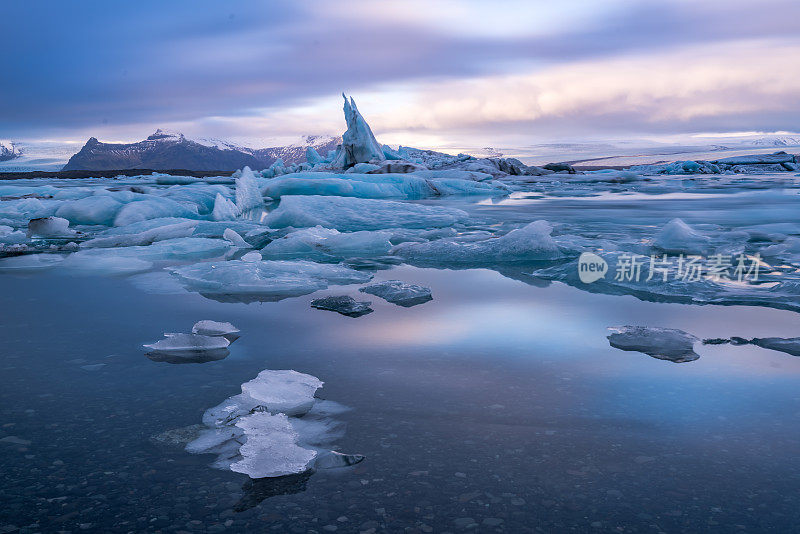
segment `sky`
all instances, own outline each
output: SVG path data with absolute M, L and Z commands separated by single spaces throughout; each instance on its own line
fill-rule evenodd
M 181 131 L 190 136 L 246 141 L 252 146 L 263 140 L 307 134 L 341 134 L 343 125 L 341 92 L 353 96 L 381 142 L 426 147 L 457 145 L 486 146 L 608 139 L 643 138 L 676 141 L 747 132 L 798 132 L 800 126 L 800 3 L 796 0 L 697 0 L 423 1 L 383 2 L 360 0 L 341 2 L 139 1 L 135 2 L 6 0 L 0 20 L 0 139 L 83 142 L 91 135 L 105 141 L 136 141 L 160 127 Z

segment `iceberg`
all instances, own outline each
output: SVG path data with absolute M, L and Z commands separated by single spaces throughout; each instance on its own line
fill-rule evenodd
M 273 228 L 322 226 L 328 228 L 334 228 L 340 231 L 376 230 L 391 228 L 432 228 L 450 226 L 468 219 L 466 212 L 458 209 L 393 201 L 331 196 L 288 196 L 281 199 L 279 206 L 266 217 L 265 224 Z
M 263 207 L 263 198 L 255 175 L 249 167 L 244 167 L 240 176 L 235 179 L 235 204 L 240 214 Z
M 69 227 L 69 220 L 54 216 L 47 217 L 32 219 L 28 222 L 28 236 L 50 237 L 61 238 L 68 238 L 76 236 L 77 232 Z
M 361 231 L 345 233 L 332 229 L 315 226 L 316 227 L 297 230 L 282 238 L 273 240 L 261 250 L 261 255 L 267 259 L 293 259 L 297 258 L 314 260 L 327 261 L 356 257 L 375 257 L 387 254 L 391 247 L 390 239 L 392 234 L 386 231 Z
M 127 234 L 113 234 L 94 238 L 82 243 L 81 246 L 85 248 L 105 248 L 139 246 L 147 246 L 159 241 L 192 236 L 199 221 L 187 221 L 174 224 L 168 224 L 140 232 Z
M 220 221 L 235 220 L 239 214 L 239 210 L 236 205 L 236 204 L 219 193 L 217 193 L 212 212 L 212 219 L 215 221 Z
M 344 101 L 344 111 L 347 129 L 342 138 L 342 143 L 338 149 L 332 163 L 332 167 L 346 169 L 358 163 L 367 163 L 373 161 L 383 161 L 385 157 L 382 146 L 377 142 L 371 129 L 358 110 L 353 98 L 348 99 L 343 93 Z
M 675 329 L 637 326 L 620 326 L 608 328 L 612 333 L 607 337 L 611 346 L 626 351 L 634 351 L 641 352 L 657 359 L 666 360 L 676 363 L 690 362 L 698 359 L 699 355 L 695 353 L 693 347 L 698 338 L 681 330 Z
M 405 307 L 410 307 L 427 302 L 432 300 L 431 289 L 413 284 L 408 284 L 398 280 L 388 280 L 390 281 L 379 282 L 359 289 L 359 291 L 377 296 L 391 303 Z
M 243 473 L 255 479 L 280 476 L 303 472 L 310 469 L 317 454 L 315 450 L 303 448 L 297 444 L 298 436 L 285 414 L 257 413 L 240 418 L 235 425 L 243 430 L 246 441 L 238 450 L 242 458 L 229 466 L 232 471 Z
M 124 226 L 149 219 L 168 217 L 172 217 L 196 219 L 198 216 L 197 206 L 193 204 L 192 208 L 169 198 L 153 197 L 147 199 L 139 200 L 128 203 L 121 208 L 114 219 L 114 226 Z
M 678 217 L 670 221 L 663 227 L 654 240 L 654 246 L 663 251 L 668 253 L 701 255 L 706 252 L 710 243 L 710 238 L 699 233 L 693 229 Z
M 230 260 L 220 262 L 202 263 L 176 268 L 171 271 L 188 289 L 200 292 L 205 295 L 214 295 L 219 298 L 227 297 L 235 301 L 272 301 L 308 294 L 332 285 L 343 285 L 367 282 L 371 278 L 371 274 L 354 270 L 340 265 L 322 264 L 306 261 L 252 261 Z
M 472 242 L 465 242 L 449 238 L 420 243 L 410 242 L 399 244 L 391 250 L 393 254 L 415 263 L 458 265 L 469 265 L 492 264 L 532 261 L 554 260 L 564 258 L 565 254 L 551 236 L 552 227 L 547 221 L 539 220 L 528 224 L 521 228 L 513 230 L 501 237 L 484 239 Z
M 333 311 L 346 316 L 353 317 L 359 317 L 374 312 L 370 306 L 372 302 L 366 301 L 356 301 L 352 297 L 346 296 L 329 296 L 311 301 L 311 307 L 322 310 Z

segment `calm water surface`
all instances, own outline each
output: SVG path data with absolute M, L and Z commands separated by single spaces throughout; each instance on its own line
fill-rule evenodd
M 701 337 L 798 336 L 798 314 L 771 309 L 648 303 L 628 297 L 591 294 L 560 284 L 536 287 L 487 270 L 432 270 L 405 266 L 377 273 L 376 280 L 397 278 L 430 286 L 435 300 L 406 310 L 371 297 L 375 313 L 356 319 L 309 308 L 309 300 L 332 293 L 364 297 L 353 285 L 275 303 L 222 304 L 195 294 L 149 294 L 123 279 L 72 277 L 55 273 L 0 276 L 2 354 L 0 420 L 2 476 L 0 531 L 185 532 L 499 532 L 791 532 L 800 522 L 800 358 L 751 346 L 698 346 L 699 361 L 679 365 L 612 348 L 606 339 L 608 325 L 633 324 L 679 328 Z M 190 455 L 179 446 L 151 439 L 167 430 L 199 423 L 203 411 L 235 393 L 261 370 L 286 368 L 315 375 L 326 383 L 319 396 L 351 406 L 341 450 L 368 456 L 354 468 L 287 479 L 278 484 L 250 483 L 247 476 L 208 467 L 214 456 Z M 243 331 L 226 360 L 177 366 L 148 360 L 140 346 L 170 331 L 186 331 L 199 319 L 231 321 Z

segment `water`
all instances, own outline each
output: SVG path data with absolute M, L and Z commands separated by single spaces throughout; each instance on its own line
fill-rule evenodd
M 57 270 L 0 276 L 2 358 L 0 440 L 2 469 L 0 531 L 11 531 L 10 524 L 28 532 L 82 531 L 107 532 L 328 532 L 458 532 L 477 528 L 481 532 L 790 532 L 800 520 L 800 393 L 800 358 L 754 346 L 698 345 L 699 361 L 677 364 L 611 348 L 606 339 L 608 326 L 631 324 L 684 329 L 699 337 L 797 337 L 797 313 L 755 306 L 698 306 L 595 293 L 530 277 L 530 265 L 505 270 L 424 268 L 402 265 L 376 272 L 375 281 L 398 279 L 431 287 L 434 301 L 405 309 L 356 291 L 359 286 L 337 287 L 281 302 L 221 303 L 194 293 L 150 294 L 124 278 L 68 275 Z M 215 456 L 187 454 L 181 445 L 152 439 L 166 431 L 200 423 L 203 412 L 233 394 L 263 369 L 296 369 L 325 381 L 320 396 L 349 406 L 346 435 L 336 443 L 343 452 L 366 454 L 366 460 L 352 468 L 266 482 L 209 467 Z M 638 191 L 611 191 L 618 186 L 584 186 L 590 196 L 560 197 L 536 190 L 498 202 L 446 201 L 468 210 L 482 228 L 499 228 L 544 217 L 583 235 L 595 232 L 636 241 L 673 216 L 728 229 L 738 224 L 797 223 L 795 188 L 771 189 L 774 209 L 757 209 L 758 190 L 665 197 L 659 202 Z M 174 365 L 147 360 L 140 345 L 158 340 L 163 332 L 186 331 L 199 319 L 230 321 L 242 330 L 227 359 L 200 364 Z M 373 302 L 374 313 L 355 319 L 309 308 L 310 300 L 338 293 Z

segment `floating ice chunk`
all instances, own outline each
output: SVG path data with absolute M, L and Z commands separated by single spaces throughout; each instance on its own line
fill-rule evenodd
M 300 447 L 296 442 L 298 436 L 285 414 L 256 413 L 239 419 L 235 425 L 244 431 L 246 441 L 239 449 L 242 459 L 231 464 L 230 470 L 246 474 L 254 479 L 299 473 L 310 469 L 317 455 L 316 451 Z
M 342 142 L 332 163 L 333 168 L 348 168 L 360 162 L 381 161 L 385 159 L 382 147 L 376 140 L 370 128 L 358 110 L 352 96 L 349 101 L 343 93 L 344 101 L 344 111 L 347 129 L 342 138 Z
M 170 351 L 185 351 L 189 350 L 198 351 L 222 349 L 226 348 L 231 344 L 228 340 L 221 336 L 213 336 L 194 334 L 176 333 L 178 334 L 165 334 L 166 338 L 151 344 L 145 344 L 144 347 L 154 350 L 163 352 Z
M 771 154 L 761 154 L 736 156 L 715 160 L 714 163 L 722 164 L 735 165 L 760 164 L 769 164 L 795 162 L 795 156 L 782 151 Z
M 157 227 L 137 233 L 102 236 L 83 242 L 81 246 L 87 248 L 105 248 L 116 247 L 145 246 L 153 244 L 154 242 L 191 236 L 194 232 L 198 224 L 198 221 L 187 221 L 174 224 L 170 224 Z
M 56 216 L 64 218 L 68 220 L 73 224 L 86 225 L 103 225 L 110 226 L 113 222 L 117 214 L 122 208 L 124 204 L 109 196 L 103 195 L 97 195 L 69 201 L 65 201 L 55 212 Z
M 693 349 L 694 343 L 698 341 L 696 337 L 681 330 L 662 328 L 635 326 L 621 326 L 608 328 L 612 332 L 608 337 L 610 345 L 621 350 L 642 352 L 658 359 L 667 360 L 677 363 L 690 362 L 698 359 L 699 355 L 695 353 Z
M 391 303 L 405 307 L 409 307 L 424 303 L 432 300 L 431 289 L 413 284 L 408 284 L 398 280 L 390 280 L 373 284 L 359 289 L 359 291 L 377 296 Z
M 192 333 L 208 336 L 221 336 L 226 338 L 230 343 L 239 338 L 238 333 L 241 331 L 229 322 L 218 322 L 210 320 L 201 320 L 194 324 L 192 329 Z
M 306 149 L 306 159 L 309 164 L 314 165 L 322 163 L 324 160 L 322 156 L 317 152 L 318 151 L 309 145 Z
M 679 218 L 675 218 L 668 222 L 657 235 L 654 241 L 654 245 L 665 252 L 680 254 L 680 253 L 701 255 L 706 251 L 710 243 L 710 238 L 699 233 L 692 228 Z
M 5 244 L 10 245 L 26 243 L 29 238 L 26 232 L 19 231 L 10 226 L 0 226 L 0 244 Z
M 373 257 L 387 254 L 391 247 L 389 232 L 381 231 L 376 232 L 362 231 L 347 233 L 341 233 L 336 230 L 317 226 L 312 228 L 297 230 L 282 238 L 274 240 L 265 246 L 261 251 L 262 257 L 270 259 L 289 259 L 298 258 L 324 260 L 358 257 Z
M 346 296 L 330 296 L 325 298 L 316 299 L 311 302 L 311 306 L 318 309 L 332 311 L 351 317 L 359 317 L 374 312 L 370 306 L 372 302 L 366 301 L 355 301 L 352 297 Z
M 124 226 L 144 220 L 165 217 L 198 218 L 197 206 L 193 206 L 192 210 L 188 204 L 183 204 L 169 198 L 153 197 L 143 200 L 135 201 L 125 205 L 117 214 L 114 220 L 114 226 Z
M 163 240 L 155 242 L 147 246 L 135 246 L 103 248 L 90 248 L 74 253 L 73 256 L 82 256 L 87 258 L 112 257 L 121 257 L 152 261 L 167 260 L 184 260 L 219 257 L 230 250 L 230 244 L 225 240 L 191 237 L 183 237 Z
M 0 270 L 33 271 L 47 269 L 56 266 L 64 261 L 64 256 L 56 254 L 31 254 L 2 258 L 0 260 Z
M 334 451 L 329 451 L 318 454 L 314 464 L 314 469 L 330 469 L 351 466 L 361 462 L 365 459 L 365 455 L 355 454 L 345 454 Z
M 53 237 L 72 237 L 78 234 L 76 231 L 69 228 L 69 220 L 59 217 L 52 216 L 40 218 L 32 219 L 28 222 L 28 236 Z
M 234 202 L 217 193 L 212 213 L 212 219 L 215 221 L 235 220 L 239 215 L 239 210 Z
M 266 217 L 265 224 L 273 228 L 322 226 L 328 228 L 335 228 L 341 231 L 372 230 L 391 228 L 428 228 L 449 226 L 467 219 L 467 215 L 463 210 L 393 201 L 340 197 L 310 196 L 288 196 L 281 199 L 280 206 Z
M 128 256 L 117 256 L 109 254 L 89 254 L 90 251 L 81 251 L 68 255 L 61 264 L 62 268 L 80 272 L 84 274 L 113 275 L 125 275 L 139 273 L 150 270 L 153 266 L 152 262 Z M 113 249 L 95 249 L 98 250 L 115 250 Z
M 373 275 L 338 265 L 321 264 L 305 261 L 251 261 L 231 260 L 221 262 L 201 263 L 173 269 L 172 273 L 188 288 L 205 294 L 221 296 L 238 296 L 237 300 L 276 300 L 303 295 L 327 288 L 329 284 L 339 285 L 361 283 L 369 280 Z
M 43 201 L 37 198 L 24 198 L 20 199 L 0 202 L 0 219 L 5 219 L 21 221 L 50 216 L 54 214 L 61 202 L 52 200 Z
M 301 415 L 306 413 L 313 407 L 315 391 L 323 386 L 323 382 L 313 376 L 291 370 L 266 370 L 259 373 L 257 377 L 252 380 L 242 384 L 242 393 L 249 396 L 265 407 L 271 413 L 283 413 L 287 415 Z
M 262 261 L 263 257 L 261 253 L 256 251 L 252 251 L 243 255 L 240 260 L 244 262 L 258 262 Z
M 234 246 L 240 248 L 252 248 L 252 246 L 245 241 L 237 232 L 232 229 L 228 228 L 223 233 L 223 238 Z
M 235 179 L 235 188 L 236 206 L 239 212 L 244 213 L 259 208 L 263 206 L 263 198 L 259 188 L 257 180 L 252 170 L 248 167 L 243 168 L 240 176 Z
M 501 237 L 469 242 L 460 241 L 455 239 L 442 239 L 421 243 L 400 243 L 391 252 L 410 261 L 426 263 L 451 264 L 490 264 L 561 259 L 566 256 L 551 236 L 552 227 L 547 221 L 539 220 L 512 231 Z

